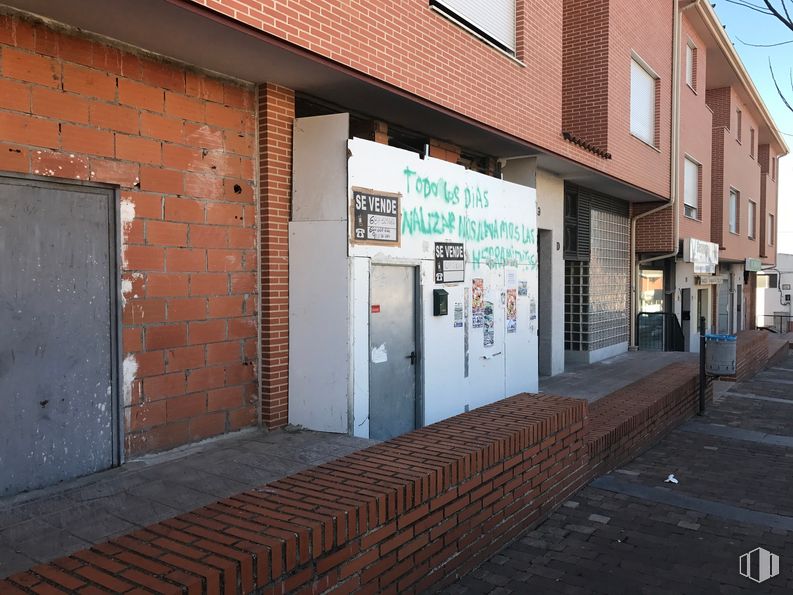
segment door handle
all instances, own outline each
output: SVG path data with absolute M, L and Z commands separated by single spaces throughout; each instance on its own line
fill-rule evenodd
M 412 351 L 409 355 L 405 356 L 406 359 L 410 359 L 411 365 L 415 365 L 416 363 L 417 356 L 415 351 Z

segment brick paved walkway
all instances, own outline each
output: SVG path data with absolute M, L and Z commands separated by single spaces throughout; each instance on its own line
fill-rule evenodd
M 543 523 L 445 591 L 450 594 L 565 593 L 793 593 L 793 354 L 785 360 L 730 388 L 703 417 L 693 419 L 627 465 L 587 486 Z M 759 585 L 738 574 L 739 556 L 761 545 L 780 556 L 780 574 Z M 672 472 L 681 483 L 675 485 L 663 481 Z

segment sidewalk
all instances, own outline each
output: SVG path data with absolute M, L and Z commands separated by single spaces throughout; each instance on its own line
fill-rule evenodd
M 488 593 L 500 595 L 510 593 L 790 593 L 793 589 L 793 401 L 793 355 L 788 355 L 783 361 L 764 370 L 750 380 L 728 386 L 705 416 L 692 419 L 665 437 L 660 443 L 617 471 L 598 478 L 562 506 L 546 521 L 445 591 L 451 594 Z M 780 574 L 759 586 L 738 573 L 740 555 L 761 546 L 780 556 Z M 674 474 L 679 484 L 664 482 L 668 474 Z
M 129 462 L 123 466 L 49 488 L 0 500 L 0 579 L 40 563 L 86 548 L 111 538 L 180 514 L 364 448 L 377 442 L 342 435 L 305 431 L 296 432 L 251 430 Z

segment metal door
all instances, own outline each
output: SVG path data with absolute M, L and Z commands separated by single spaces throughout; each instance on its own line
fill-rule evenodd
M 731 321 L 732 299 L 730 289 L 730 279 L 726 278 L 718 285 L 717 306 L 717 332 L 721 334 L 730 334 L 732 326 Z
M 5 496 L 108 468 L 118 461 L 117 402 L 116 294 L 115 201 L 113 191 L 89 187 L 0 177 L 0 362 L 0 496 Z
M 369 434 L 372 439 L 385 440 L 413 430 L 417 427 L 417 414 L 416 383 L 418 358 L 416 342 L 416 272 L 414 267 L 400 266 L 372 265 L 370 279 L 370 351 L 369 376 Z

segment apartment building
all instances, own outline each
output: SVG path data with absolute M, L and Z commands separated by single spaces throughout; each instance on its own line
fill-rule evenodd
M 776 256 L 777 160 L 788 150 L 762 100 L 708 3 L 693 3 L 683 8 L 678 54 L 681 66 L 679 83 L 680 141 L 676 171 L 677 204 L 639 224 L 638 258 L 641 266 L 638 300 L 640 316 L 638 346 L 698 352 L 700 325 L 708 332 L 731 333 L 755 327 L 755 279 L 762 266 L 773 266 Z
M 590 362 L 627 350 L 635 340 L 639 281 L 662 262 L 663 312 L 679 308 L 677 289 L 707 283 L 692 275 L 675 282 L 679 238 L 720 244 L 718 269 L 736 288 L 746 265 L 740 251 L 757 245 L 757 258 L 772 263 L 775 229 L 759 225 L 776 212 L 775 158 L 787 151 L 768 115 L 707 4 L 616 0 L 476 3 L 442 0 L 344 3 L 236 0 L 77 0 L 63 4 L 39 0 L 5 0 L 0 17 L 0 220 L 16 250 L 3 252 L 1 294 L 12 296 L 0 322 L 15 331 L 0 343 L 0 361 L 11 361 L 0 381 L 17 414 L 0 423 L 0 457 L 18 462 L 0 494 L 27 489 L 119 464 L 124 459 L 258 424 L 274 429 L 288 423 L 382 439 L 522 391 L 536 391 L 539 376 L 560 373 L 568 362 Z M 742 192 L 736 207 L 743 230 L 754 201 L 758 237 L 731 241 L 730 218 L 714 206 L 727 186 Z M 697 165 L 697 212 L 684 211 L 683 190 L 693 188 L 686 159 Z M 733 158 L 755 163 L 759 181 L 732 180 Z M 741 108 L 741 145 L 725 140 L 740 128 L 728 121 Z

